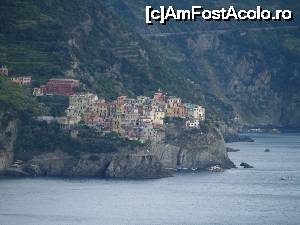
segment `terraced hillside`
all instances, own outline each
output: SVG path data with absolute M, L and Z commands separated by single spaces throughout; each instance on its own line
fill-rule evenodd
M 300 57 L 299 50 L 300 37 L 299 26 L 299 13 L 300 5 L 298 1 L 239 1 L 202 1 L 162 1 L 149 1 L 115 0 L 109 2 L 110 8 L 134 25 L 136 33 L 140 34 L 145 39 L 161 49 L 169 61 L 185 77 L 205 92 L 205 96 L 210 104 L 217 105 L 215 101 L 208 100 L 211 94 L 224 103 L 233 107 L 242 123 L 250 125 L 275 125 L 293 127 L 300 127 L 300 73 L 299 62 Z M 207 9 L 218 9 L 232 5 L 239 9 L 255 9 L 258 4 L 265 9 L 273 10 L 278 9 L 291 9 L 294 13 L 294 21 L 288 22 L 281 21 L 275 22 L 209 22 L 203 21 L 179 23 L 170 21 L 165 27 L 157 23 L 152 26 L 145 26 L 143 9 L 147 4 L 156 8 L 162 5 L 167 6 L 171 5 L 178 9 L 190 9 L 192 5 L 200 5 Z M 227 109 L 223 106 L 219 105 L 220 108 Z
M 33 0 L 2 0 L 0 4 L 0 64 L 6 64 L 12 73 L 29 74 L 33 76 L 35 85 L 43 83 L 50 77 L 67 77 L 80 79 L 87 89 L 108 98 L 113 98 L 120 94 L 126 94 L 130 96 L 141 94 L 149 94 L 160 87 L 172 94 L 178 95 L 189 101 L 205 105 L 209 111 L 208 115 L 215 119 L 226 121 L 227 124 L 233 125 L 237 123 L 255 125 L 279 125 L 293 127 L 300 127 L 299 61 L 300 57 L 299 45 L 300 41 L 298 12 L 300 8 L 298 1 L 264 1 L 263 7 L 272 9 L 281 8 L 293 9 L 295 13 L 295 21 L 290 23 L 278 22 L 248 23 L 222 22 L 171 23 L 166 26 L 156 25 L 147 27 L 144 22 L 144 9 L 146 5 L 158 6 L 163 2 L 157 0 L 112 0 L 108 1 L 98 0 L 81 0 L 67 1 L 47 0 L 43 1 Z M 261 1 L 214 1 L 203 1 L 205 8 L 219 8 L 233 4 L 239 8 L 254 8 Z M 188 8 L 194 4 L 199 4 L 199 1 L 179 1 L 163 1 L 164 5 L 173 5 L 178 8 Z

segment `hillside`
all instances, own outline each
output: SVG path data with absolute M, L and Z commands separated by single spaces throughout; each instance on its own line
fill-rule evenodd
M 169 176 L 178 169 L 202 170 L 214 165 L 218 165 L 228 169 L 234 167 L 227 154 L 224 141 L 220 131 L 208 122 L 203 122 L 201 129 L 185 129 L 186 126 L 184 120 L 168 121 L 167 136 L 164 140 L 142 143 L 138 141 L 130 140 L 115 133 L 106 133 L 87 126 L 81 123 L 71 129 L 61 129 L 60 124 L 36 120 L 36 116 L 43 115 L 48 110 L 44 103 L 40 103 L 29 93 L 18 85 L 6 78 L 0 76 L 0 176 L 39 176 L 117 178 L 139 179 L 158 178 Z
M 87 89 L 108 98 L 113 98 L 121 94 L 131 95 L 148 94 L 159 88 L 182 97 L 193 102 L 205 105 L 209 111 L 209 119 L 216 119 L 224 121 L 232 127 L 238 123 L 252 125 L 281 125 L 295 128 L 300 126 L 299 60 L 300 56 L 299 46 L 300 34 L 297 27 L 299 3 L 295 1 L 265 1 L 264 6 L 268 8 L 292 8 L 295 13 L 295 21 L 290 23 L 279 22 L 261 23 L 250 22 L 246 23 L 223 22 L 217 23 L 199 21 L 195 23 L 171 23 L 166 26 L 156 25 L 147 27 L 144 23 L 144 7 L 149 4 L 157 7 L 162 1 L 132 0 L 119 0 L 103 1 L 99 0 L 73 1 L 38 0 L 14 1 L 3 0 L 0 4 L 1 15 L 0 40 L 0 64 L 6 64 L 13 73 L 29 74 L 33 76 L 36 85 L 43 83 L 50 77 L 66 77 L 80 79 Z M 198 1 L 164 1 L 164 5 L 173 5 L 179 8 L 187 8 Z M 204 3 L 209 8 L 220 8 L 233 3 L 233 1 L 210 1 Z M 235 3 L 236 6 L 249 8 L 255 6 L 258 2 L 244 3 Z M 155 35 L 162 32 L 172 33 L 167 36 Z
M 1 11 L 6 12 L 1 15 L 1 20 L 5 22 L 5 26 L 0 28 L 1 37 L 0 46 L 1 50 L 0 62 L 8 66 L 9 70 L 15 73 L 28 74 L 32 75 L 36 84 L 44 83 L 49 77 L 67 77 L 79 79 L 85 84 L 87 89 L 91 90 L 107 98 L 114 98 L 122 93 L 130 96 L 142 94 L 149 94 L 160 88 L 194 102 L 204 104 L 204 96 L 198 86 L 194 85 L 184 77 L 180 70 L 169 61 L 156 45 L 152 44 L 134 32 L 134 28 L 127 23 L 122 23 L 119 16 L 107 8 L 103 1 L 61 1 L 57 4 L 53 1 L 16 1 L 12 3 L 6 0 L 1 2 Z M 212 96 L 212 100 L 225 107 L 224 103 Z
M 15 1 L 6 1 L 1 1 L 1 11 L 6 12 L 1 15 L 1 21 L 5 22 L 5 26 L 1 28 L 1 39 L 0 45 L 1 51 L 0 62 L 7 65 L 11 71 L 16 73 L 31 74 L 40 83 L 51 77 L 75 77 L 80 79 L 87 87 L 107 97 L 115 97 L 119 94 L 139 94 L 149 91 L 153 91 L 160 87 L 169 86 L 175 90 L 177 85 L 181 86 L 181 82 L 176 82 L 178 76 L 159 58 L 163 57 L 144 40 L 132 33 L 129 27 L 119 21 L 119 17 L 108 11 L 101 1 L 94 0 L 82 1 L 62 1 L 58 3 L 54 1 Z
M 216 105 L 224 111 L 229 109 L 211 100 L 211 94 L 223 103 L 232 106 L 239 118 L 241 123 L 250 125 L 275 125 L 291 127 L 300 127 L 300 94 L 299 89 L 300 85 L 299 64 L 300 55 L 299 48 L 300 39 L 299 24 L 299 13 L 300 4 L 296 1 L 267 1 L 263 3 L 255 1 L 244 1 L 237 3 L 233 1 L 206 1 L 202 4 L 205 8 L 216 9 L 232 5 L 238 8 L 254 8 L 259 5 L 266 9 L 291 9 L 294 13 L 294 21 L 288 22 L 247 22 L 243 23 L 231 22 L 208 22 L 198 21 L 194 23 L 183 23 L 169 22 L 165 27 L 157 23 L 152 26 L 144 26 L 144 13 L 142 9 L 146 5 L 157 7 L 161 6 L 161 1 L 146 1 L 117 0 L 110 1 L 111 9 L 124 16 L 122 18 L 135 25 L 135 31 L 143 36 L 146 40 L 159 47 L 171 64 L 175 65 L 182 76 L 190 79 L 204 91 L 205 98 L 211 105 Z M 199 1 L 164 1 L 163 5 L 167 6 L 171 5 L 178 9 L 189 9 L 193 5 L 199 5 Z

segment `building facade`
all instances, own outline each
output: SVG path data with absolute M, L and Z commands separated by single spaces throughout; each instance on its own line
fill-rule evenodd
M 54 95 L 70 96 L 74 94 L 74 89 L 77 87 L 79 87 L 79 82 L 78 80 L 70 79 L 50 79 L 47 83 L 43 89 L 45 93 L 43 94 Z
M 29 76 L 25 76 L 27 77 L 12 77 L 11 80 L 15 83 L 19 84 L 20 85 L 30 85 L 31 83 L 31 77 Z
M 0 70 L 0 76 L 6 76 L 7 77 L 9 72 L 7 67 L 5 65 L 1 65 Z

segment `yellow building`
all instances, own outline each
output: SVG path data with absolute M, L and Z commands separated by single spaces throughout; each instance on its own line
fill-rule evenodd
M 173 108 L 167 108 L 166 111 L 166 117 L 170 118 L 174 118 L 175 116 L 175 109 Z
M 164 124 L 164 120 L 166 116 L 166 113 L 163 111 L 156 111 L 154 114 L 154 119 L 153 123 L 157 125 L 162 125 Z

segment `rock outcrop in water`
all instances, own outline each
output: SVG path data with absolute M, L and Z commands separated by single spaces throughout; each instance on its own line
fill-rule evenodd
M 255 167 L 252 166 L 247 163 L 244 163 L 244 162 L 240 164 L 240 166 L 245 168 L 246 169 L 250 169 Z
M 171 145 L 177 147 L 177 152 L 174 148 L 173 152 L 174 154 L 174 150 L 177 154 L 177 168 L 182 169 L 200 170 L 212 166 L 219 165 L 225 168 L 231 168 L 235 167 L 231 160 L 228 157 L 228 156 L 223 138 L 219 131 L 213 126 L 208 124 L 203 124 L 200 130 L 196 129 L 192 130 L 187 130 L 183 129 L 183 125 L 179 123 L 175 122 L 170 122 L 166 134 L 166 142 Z M 162 157 L 162 162 L 166 159 L 168 157 Z
M 253 139 L 249 137 L 244 135 L 240 135 L 234 132 L 225 132 L 224 135 L 224 139 L 226 143 L 243 142 L 254 142 L 254 140 Z
M 239 152 L 240 150 L 241 149 L 236 149 L 228 147 L 226 149 L 227 152 Z

